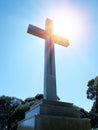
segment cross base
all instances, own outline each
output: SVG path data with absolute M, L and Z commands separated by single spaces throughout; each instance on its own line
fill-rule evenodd
M 90 125 L 89 120 L 85 119 L 75 118 L 64 117 L 54 116 L 38 115 L 34 115 L 36 116 L 32 116 L 32 118 L 27 119 L 29 120 L 24 120 L 24 122 L 20 122 L 22 123 L 18 126 L 18 130 L 91 130 L 91 129 Z
M 45 100 L 43 100 L 39 102 L 32 106 L 30 110 L 26 113 L 25 118 L 23 121 L 19 122 L 18 129 L 19 130 L 66 130 L 64 129 L 69 130 L 71 129 L 76 130 L 91 130 L 90 125 L 90 123 L 88 119 L 81 119 L 80 117 L 80 113 L 79 109 L 73 106 L 73 104 L 69 103 L 60 102 Z

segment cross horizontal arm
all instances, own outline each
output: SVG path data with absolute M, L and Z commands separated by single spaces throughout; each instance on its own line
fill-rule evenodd
M 69 41 L 66 39 L 60 36 L 54 34 L 53 37 L 54 42 L 60 45 L 67 47 L 69 46 Z
M 30 24 L 29 25 L 27 32 L 34 35 L 44 39 L 46 39 L 47 35 L 50 35 L 48 34 L 47 34 L 46 30 L 44 30 L 40 28 Z M 60 36 L 54 34 L 53 33 L 51 37 L 54 43 L 67 47 L 69 46 L 69 41 L 66 39 Z
M 27 32 L 34 35 L 44 39 L 46 38 L 46 31 L 40 28 L 33 25 L 29 24 Z

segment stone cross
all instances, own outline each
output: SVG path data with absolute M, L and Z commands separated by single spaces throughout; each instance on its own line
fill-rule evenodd
M 57 96 L 56 83 L 56 79 L 55 64 L 55 56 L 54 47 L 54 43 L 56 43 L 63 46 L 67 47 L 69 44 L 68 40 L 64 38 L 57 35 L 53 34 L 53 21 L 47 18 L 46 21 L 46 23 L 45 30 L 42 29 L 38 27 L 31 25 L 29 25 L 28 30 L 27 32 L 31 34 L 39 37 L 45 39 L 45 54 L 44 69 L 44 99 L 50 100 L 57 101 Z

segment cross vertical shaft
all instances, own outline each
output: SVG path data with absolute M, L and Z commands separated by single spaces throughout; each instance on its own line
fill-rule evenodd
M 44 69 L 44 99 L 51 100 L 57 100 L 56 84 L 56 80 L 55 65 L 55 54 L 54 49 L 53 36 L 52 38 L 53 32 L 53 24 L 52 20 L 48 19 L 46 21 L 46 29 L 45 27 L 46 32 L 48 35 L 46 36 L 45 43 L 45 54 Z

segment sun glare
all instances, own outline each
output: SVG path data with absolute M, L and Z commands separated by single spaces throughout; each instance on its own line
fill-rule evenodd
M 71 14 L 71 15 L 64 17 L 65 16 L 60 17 L 62 16 L 59 17 L 59 16 L 54 19 L 54 33 L 58 34 L 65 37 L 69 39 L 72 39 L 77 37 L 78 38 L 82 35 L 83 31 L 83 24 L 80 20 L 79 16 L 77 16 L 77 17 Z
M 77 38 L 80 39 L 82 35 L 83 37 L 85 30 L 85 20 L 86 18 L 84 14 L 80 12 L 82 12 L 83 11 L 78 12 L 80 11 L 71 8 L 71 9 L 68 8 L 64 9 L 66 8 L 60 10 L 59 8 L 59 12 L 57 9 L 52 12 L 50 12 L 50 18 L 53 20 L 54 24 L 54 33 L 69 39 L 71 40 L 72 38 L 72 40 Z

